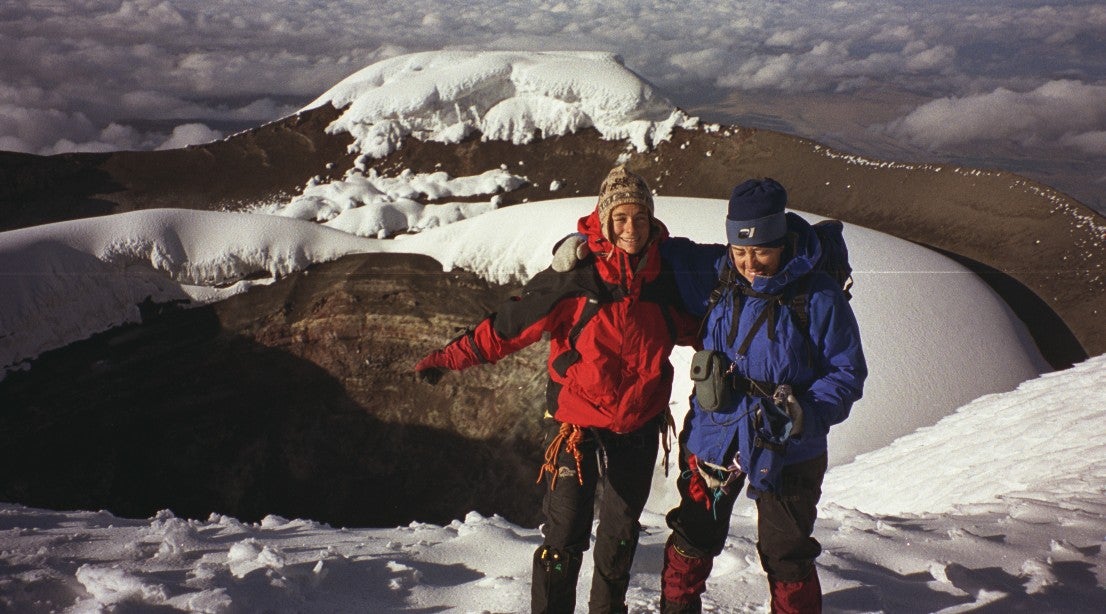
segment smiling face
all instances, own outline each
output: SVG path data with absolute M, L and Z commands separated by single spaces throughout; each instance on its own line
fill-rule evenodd
M 649 212 L 639 205 L 618 205 L 611 213 L 611 237 L 607 238 L 618 247 L 623 249 L 626 253 L 633 254 L 638 252 L 645 248 L 645 244 L 649 239 Z
M 751 284 L 756 276 L 770 276 L 775 274 L 780 268 L 784 247 L 744 246 L 730 245 L 730 255 L 737 271 Z
M 616 246 L 633 255 L 641 251 L 645 246 L 649 238 L 650 230 L 650 215 L 646 209 L 636 204 L 623 204 L 615 207 L 611 213 L 610 224 L 610 235 L 608 239 Z

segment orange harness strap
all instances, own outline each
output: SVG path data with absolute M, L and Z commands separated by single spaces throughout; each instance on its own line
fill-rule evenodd
M 576 464 L 576 471 L 579 484 L 583 486 L 583 477 L 581 468 L 582 456 L 578 447 L 583 437 L 583 431 L 579 426 L 566 423 L 562 423 L 557 435 L 550 444 L 545 453 L 545 461 L 540 470 L 537 480 L 539 484 L 547 471 L 551 476 L 550 490 L 554 489 L 558 475 L 557 458 L 563 445 L 565 449 L 572 454 Z

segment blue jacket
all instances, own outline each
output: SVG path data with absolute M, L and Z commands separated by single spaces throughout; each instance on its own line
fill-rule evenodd
M 684 434 L 687 450 L 701 460 L 729 467 L 737 454 L 738 466 L 747 473 L 753 491 L 776 491 L 778 474 L 782 466 L 806 461 L 826 452 L 829 428 L 847 418 L 853 403 L 861 397 L 867 371 L 858 326 L 849 303 L 837 283 L 824 272 L 811 273 L 808 290 L 809 331 L 803 331 L 789 306 L 776 306 L 775 322 L 765 322 L 755 334 L 745 356 L 738 356 L 738 349 L 760 314 L 768 307 L 769 300 L 745 295 L 740 289 L 730 288 L 707 314 L 702 341 L 704 349 L 722 351 L 734 364 L 735 373 L 749 379 L 791 385 L 803 409 L 803 429 L 801 435 L 788 439 L 785 450 L 767 451 L 754 446 L 756 405 L 764 400 L 754 395 L 739 395 L 733 406 L 712 412 L 704 411 L 693 395 Z M 667 241 L 662 247 L 662 256 L 675 271 L 681 297 L 688 311 L 702 318 L 722 272 L 732 266 L 726 245 L 699 245 L 681 237 Z M 794 252 L 775 276 L 756 278 L 752 289 L 761 294 L 794 296 L 796 280 L 811 272 L 821 253 L 820 243 L 809 223 L 793 213 L 788 213 L 788 236 Z M 736 335 L 731 334 L 736 299 L 742 305 Z M 768 327 L 774 326 L 775 340 L 769 340 Z M 737 274 L 738 283 L 748 286 L 748 282 Z

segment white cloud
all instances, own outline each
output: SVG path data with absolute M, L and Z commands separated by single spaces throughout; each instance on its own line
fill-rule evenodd
M 739 66 L 734 74 L 724 76 L 718 79 L 718 84 L 723 87 L 729 87 L 741 89 L 752 89 L 770 87 L 790 87 L 794 84 L 792 78 L 796 64 L 795 60 L 789 53 L 776 56 L 761 56 L 749 59 Z
M 1088 132 L 1076 134 L 1074 133 L 1065 135 L 1060 141 L 1062 145 L 1078 149 L 1087 154 L 1099 156 L 1106 156 L 1106 130 L 1097 130 Z
M 298 106 L 293 105 L 281 104 L 269 98 L 262 98 L 251 102 L 242 107 L 233 110 L 228 113 L 229 117 L 237 119 L 250 120 L 262 120 L 291 115 L 296 112 Z
M 795 29 L 779 30 L 770 33 L 765 42 L 766 45 L 774 46 L 795 47 L 805 43 L 811 35 L 808 28 L 803 27 Z
M 912 27 L 908 25 L 900 24 L 895 25 L 891 25 L 881 28 L 869 38 L 874 42 L 907 42 L 914 39 L 916 35 Z
M 4 138 L 5 147 L 15 151 L 36 152 L 47 150 L 55 144 L 61 135 L 69 135 L 74 138 L 84 139 L 93 137 L 97 131 L 93 123 L 79 111 L 71 114 L 62 110 L 47 108 L 30 108 L 0 103 L 0 137 Z
M 104 22 L 114 22 L 121 26 L 156 31 L 167 26 L 181 26 L 187 24 L 184 16 L 167 2 L 163 1 L 141 0 L 123 0 L 116 12 L 105 17 Z
M 1090 153 L 1098 150 L 1094 133 L 1106 125 L 1106 86 L 1085 84 L 1071 79 L 1047 82 L 1030 92 L 1017 92 L 1002 88 L 983 94 L 961 97 L 947 97 L 929 102 L 888 125 L 887 133 L 934 150 L 973 142 L 1003 140 L 1032 144 L 1047 143 L 1080 147 Z M 1079 134 L 1091 134 L 1080 139 Z
M 214 130 L 203 124 L 199 123 L 190 123 L 176 126 L 168 139 L 155 149 L 162 150 L 181 148 L 191 145 L 201 144 L 221 139 L 223 135 L 220 131 Z
M 957 53 L 954 47 L 946 45 L 929 46 L 924 41 L 914 41 L 860 54 L 849 40 L 821 40 L 813 39 L 802 51 L 775 53 L 759 53 L 745 58 L 735 70 L 718 78 L 717 83 L 720 87 L 745 90 L 762 89 L 776 89 L 789 92 L 824 91 L 841 90 L 843 85 L 862 79 L 868 81 L 921 79 L 925 74 L 939 74 L 953 69 Z
M 133 127 L 114 123 L 111 123 L 100 132 L 100 139 L 107 142 L 116 144 L 121 149 L 134 149 L 141 146 L 143 138 L 140 132 Z
M 111 123 L 88 141 L 78 142 L 63 138 L 40 151 L 44 154 L 55 154 L 81 152 L 87 152 L 91 153 L 124 150 L 140 150 L 149 149 L 162 138 L 141 133 L 133 127 Z
M 202 107 L 174 95 L 161 91 L 146 89 L 140 89 L 120 94 L 118 101 L 120 109 L 133 117 L 158 118 L 193 117 L 201 113 Z
M 668 60 L 672 65 L 690 74 L 700 78 L 710 79 L 714 76 L 724 71 L 735 62 L 734 55 L 716 48 L 685 52 L 674 55 Z
M 912 72 L 921 72 L 951 68 L 956 56 L 956 48 L 945 45 L 940 45 L 930 48 L 924 48 L 905 57 L 905 67 Z
M 436 12 L 430 12 L 423 16 L 421 23 L 423 27 L 440 28 L 444 22 L 444 21 L 440 13 Z

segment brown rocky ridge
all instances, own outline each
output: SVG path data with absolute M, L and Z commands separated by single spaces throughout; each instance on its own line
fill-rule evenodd
M 370 254 L 345 257 L 209 306 L 183 309 L 148 306 L 144 324 L 121 327 L 39 357 L 30 371 L 11 374 L 0 386 L 0 500 L 56 509 L 109 509 L 118 515 L 146 517 L 165 507 L 185 517 L 205 517 L 213 511 L 255 521 L 269 514 L 315 519 L 341 525 L 395 526 L 415 520 L 444 523 L 474 510 L 530 525 L 536 523 L 544 384 L 544 355 L 539 347 L 528 348 L 497 365 L 446 376 L 437 386 L 415 382 L 410 368 L 423 353 L 484 316 L 510 289 L 492 286 L 467 272 L 442 273 L 440 265 L 428 257 Z

